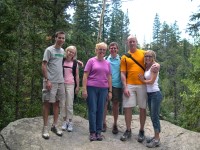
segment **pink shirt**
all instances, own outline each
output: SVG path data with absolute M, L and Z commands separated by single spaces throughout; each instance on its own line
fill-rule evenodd
M 85 72 L 89 72 L 88 78 L 87 81 L 87 86 L 91 86 L 98 87 L 108 88 L 109 87 L 108 82 L 108 76 L 112 74 L 111 73 L 110 63 L 104 59 L 103 60 L 99 60 L 95 57 L 91 58 L 90 58 L 87 63 L 84 70 Z
M 74 84 L 74 77 L 72 73 L 72 71 L 73 61 L 71 61 L 69 62 L 65 60 L 63 66 L 66 66 L 70 68 L 64 68 L 64 83 L 67 84 Z

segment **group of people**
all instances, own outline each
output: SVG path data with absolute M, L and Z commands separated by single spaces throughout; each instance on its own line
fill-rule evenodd
M 118 127 L 117 123 L 120 103 L 122 102 L 123 106 L 126 126 L 126 130 L 120 138 L 121 141 L 125 141 L 131 138 L 132 132 L 131 133 L 132 108 L 138 105 L 140 114 L 140 128 L 138 136 L 138 142 L 143 142 L 146 139 L 147 146 L 150 148 L 160 146 L 160 138 L 159 134 L 161 130 L 159 118 L 160 106 L 162 99 L 162 95 L 160 91 L 158 83 L 160 66 L 156 61 L 156 55 L 154 51 L 150 50 L 145 51 L 143 50 L 137 49 L 137 38 L 131 35 L 127 39 L 127 43 L 129 51 L 121 57 L 118 55 L 119 48 L 117 43 L 113 42 L 108 45 L 103 42 L 96 44 L 95 51 L 96 56 L 89 59 L 85 65 L 82 84 L 82 97 L 86 100 L 88 108 L 89 132 L 90 133 L 89 138 L 90 141 L 102 141 L 103 139 L 101 132 L 106 132 L 106 118 L 108 101 L 112 100 L 112 112 L 114 120 L 112 131 L 113 134 L 118 134 Z M 65 56 L 63 46 L 65 39 L 65 33 L 60 31 L 56 33 L 55 40 L 55 44 L 47 48 L 44 53 L 42 68 L 44 80 L 43 81 L 43 116 L 44 124 L 42 136 L 46 139 L 49 139 L 48 126 L 48 116 L 50 104 L 51 102 L 53 104 L 54 120 L 50 130 L 59 136 L 62 136 L 62 132 L 57 125 L 58 123 L 59 107 L 61 108 L 61 114 L 63 118 L 63 124 L 62 129 L 64 130 L 73 131 L 73 125 L 72 121 L 73 113 L 73 106 L 74 92 L 78 94 L 79 88 L 79 73 L 78 64 L 75 71 L 73 71 L 77 53 L 75 46 L 71 46 L 66 49 Z M 144 129 L 146 118 L 146 114 L 147 102 L 154 130 L 154 136 L 151 138 L 145 139 L 145 134 Z M 109 48 L 110 55 L 105 58 L 107 50 Z

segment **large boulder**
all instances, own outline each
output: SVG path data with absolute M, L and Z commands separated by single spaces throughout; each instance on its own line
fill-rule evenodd
M 107 131 L 103 135 L 105 138 L 101 141 L 96 141 L 90 142 L 88 138 L 89 137 L 88 126 L 88 120 L 85 119 L 78 116 L 74 116 L 74 128 L 73 132 L 69 132 L 65 131 L 62 137 L 59 137 L 50 131 L 50 139 L 46 140 L 42 138 L 41 134 L 43 122 L 42 117 L 31 118 L 27 118 L 21 119 L 11 123 L 1 131 L 0 142 L 0 149 L 3 150 L 94 150 L 104 150 L 102 149 L 111 150 L 115 149 L 120 150 L 130 150 L 134 149 L 139 150 L 145 150 L 150 149 L 145 146 L 145 142 L 141 143 L 136 142 L 137 136 L 139 129 L 139 115 L 133 115 L 132 124 L 132 138 L 125 142 L 120 141 L 120 136 L 122 135 L 126 128 L 124 120 L 124 116 L 120 115 L 118 123 L 119 129 L 120 132 L 116 135 L 113 135 L 112 132 L 113 116 L 107 116 Z M 166 121 L 161 121 L 162 132 L 160 133 L 161 139 L 161 146 L 154 149 L 161 150 L 200 150 L 200 133 L 193 132 L 182 128 L 172 124 Z M 152 124 L 148 116 L 145 126 L 145 132 L 146 136 L 153 136 L 153 131 Z M 49 129 L 52 122 L 52 115 L 49 118 Z M 63 124 L 61 117 L 59 120 L 59 125 Z

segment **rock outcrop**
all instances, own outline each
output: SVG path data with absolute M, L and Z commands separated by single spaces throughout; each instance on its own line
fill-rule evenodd
M 133 115 L 132 126 L 132 138 L 125 142 L 120 141 L 120 137 L 125 130 L 124 116 L 119 116 L 118 124 L 120 132 L 116 135 L 112 135 L 112 126 L 113 120 L 112 116 L 107 116 L 107 124 L 108 128 L 106 132 L 102 134 L 106 137 L 101 141 L 96 141 L 90 142 L 88 138 L 89 137 L 88 128 L 88 120 L 82 118 L 78 116 L 74 116 L 74 132 L 69 132 L 65 131 L 62 137 L 58 137 L 50 131 L 50 139 L 48 140 L 43 139 L 41 135 L 42 127 L 43 122 L 42 117 L 31 118 L 27 118 L 21 119 L 11 123 L 1 131 L 0 142 L 0 149 L 3 150 L 94 150 L 115 150 L 113 149 L 120 150 L 145 150 L 150 149 L 145 146 L 145 142 L 139 144 L 136 139 L 139 129 L 139 115 Z M 172 124 L 166 121 L 161 121 L 162 132 L 161 133 L 161 146 L 153 149 L 162 150 L 200 150 L 200 133 L 193 132 L 182 128 Z M 145 135 L 149 136 L 153 135 L 153 130 L 151 122 L 148 116 L 145 126 Z M 52 116 L 50 116 L 49 119 L 50 125 L 52 122 Z M 59 118 L 59 124 L 62 125 L 62 120 Z

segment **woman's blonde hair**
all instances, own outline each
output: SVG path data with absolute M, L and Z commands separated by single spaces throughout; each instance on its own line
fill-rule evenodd
M 104 47 L 107 51 L 107 44 L 103 42 L 99 42 L 101 43 L 97 43 L 95 48 L 95 52 L 97 52 L 97 51 L 100 47 Z
M 152 50 L 148 50 L 144 53 L 146 54 L 144 55 L 149 54 L 152 56 L 153 60 L 154 63 L 156 60 L 156 53 Z
M 73 50 L 75 53 L 73 59 L 73 60 L 77 59 L 77 50 L 75 46 L 68 46 L 65 50 L 65 59 L 67 57 L 67 53 L 69 50 Z

